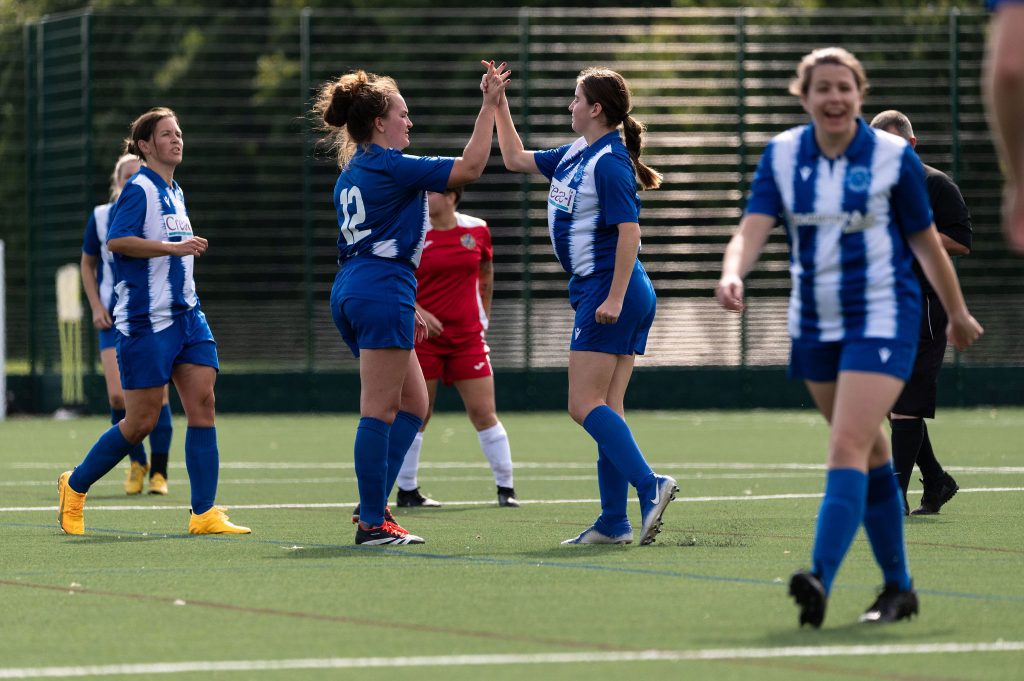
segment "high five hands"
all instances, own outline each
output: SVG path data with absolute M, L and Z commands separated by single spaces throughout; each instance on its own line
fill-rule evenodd
M 511 71 L 508 67 L 507 62 L 502 62 L 496 66 L 494 60 L 481 60 L 481 65 L 485 67 L 485 72 L 482 76 L 480 85 L 480 89 L 484 94 L 485 101 L 489 103 L 496 104 L 499 100 L 510 82 L 511 76 Z

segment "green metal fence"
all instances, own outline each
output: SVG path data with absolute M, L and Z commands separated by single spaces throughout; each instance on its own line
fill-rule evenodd
M 749 177 L 769 137 L 807 118 L 786 88 L 798 59 L 813 47 L 838 43 L 862 59 L 872 84 L 864 116 L 889 108 L 902 109 L 914 122 L 921 158 L 958 179 L 975 220 L 975 251 L 958 265 L 967 298 L 989 333 L 975 349 L 948 361 L 966 366 L 1024 366 L 1024 264 L 1007 255 L 996 224 L 1001 183 L 979 96 L 985 16 L 979 12 L 836 10 L 825 11 L 523 8 L 519 10 L 408 10 L 243 12 L 96 11 L 49 17 L 24 28 L 27 247 L 24 302 L 12 296 L 9 353 L 26 357 L 32 374 L 51 374 L 59 357 L 53 310 L 53 272 L 60 264 L 77 260 L 88 210 L 105 198 L 107 177 L 132 117 L 154 105 L 168 105 L 178 111 L 186 141 L 185 162 L 178 171 L 197 233 L 209 238 L 212 247 L 196 267 L 199 293 L 218 339 L 225 367 L 235 371 L 306 372 L 355 368 L 332 325 L 327 304 L 337 228 L 330 197 L 337 167 L 315 147 L 316 137 L 307 113 L 314 88 L 329 78 L 356 67 L 395 76 L 412 111 L 412 153 L 459 155 L 479 107 L 479 58 L 506 59 L 515 70 L 510 104 L 528 148 L 548 148 L 571 140 L 567 107 L 579 69 L 598 63 L 620 70 L 634 87 L 635 115 L 649 126 L 646 160 L 666 175 L 662 190 L 642 193 L 643 260 L 659 293 L 659 313 L 642 366 L 756 368 L 786 363 L 785 299 L 788 289 L 784 238 L 774 236 L 751 283 L 752 309 L 742 318 L 720 312 L 711 297 L 723 247 L 739 218 Z M 505 172 L 496 153 L 483 179 L 468 189 L 462 210 L 487 219 L 494 233 L 496 288 L 490 343 L 497 369 L 527 370 L 564 366 L 571 315 L 564 295 L 565 279 L 553 257 L 547 235 L 543 182 Z

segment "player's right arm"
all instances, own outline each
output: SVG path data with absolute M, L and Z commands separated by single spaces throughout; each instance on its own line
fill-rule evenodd
M 523 143 L 514 125 L 505 91 L 502 89 L 495 116 L 499 146 L 505 166 L 508 170 L 515 172 L 541 174 L 534 158 L 534 152 L 525 150 Z
M 167 256 L 201 256 L 209 247 L 206 239 L 196 236 L 177 242 L 159 241 L 142 237 L 142 226 L 145 222 L 147 208 L 145 191 L 130 183 L 124 189 L 118 199 L 115 209 L 115 213 L 108 230 L 107 241 L 108 250 L 113 253 L 136 258 L 151 258 Z
M 108 311 L 100 300 L 96 273 L 99 257 L 83 252 L 81 257 L 80 270 L 84 290 L 92 312 L 92 322 L 95 328 L 103 330 L 111 328 L 113 321 Z
M 495 115 L 499 99 L 507 84 L 510 72 L 504 62 L 496 68 L 493 62 L 488 62 L 485 76 L 487 87 L 483 91 L 483 102 L 471 137 L 465 148 L 461 157 L 456 158 L 447 183 L 448 188 L 459 187 L 479 179 L 486 167 L 492 145 Z
M 87 223 L 80 264 L 80 272 L 84 291 L 89 302 L 92 314 L 92 321 L 95 328 L 104 330 L 111 328 L 113 321 L 110 316 L 109 312 L 100 300 L 98 283 L 96 274 L 101 252 L 100 244 L 98 239 L 95 215 L 95 210 Z
M 744 278 L 750 271 L 757 260 L 772 230 L 777 223 L 776 217 L 757 213 L 749 213 L 742 218 L 738 231 L 729 242 L 723 258 L 722 273 L 715 292 L 716 296 L 721 306 L 728 310 L 739 312 L 744 311 Z

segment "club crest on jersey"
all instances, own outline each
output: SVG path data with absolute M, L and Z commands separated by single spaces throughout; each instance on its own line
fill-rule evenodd
M 475 249 L 476 245 L 476 240 L 472 235 L 467 233 L 463 235 L 460 239 L 460 243 L 467 249 L 471 250 Z
M 870 185 L 870 172 L 868 168 L 864 166 L 851 166 L 846 173 L 845 183 L 848 190 L 857 193 L 863 193 L 867 191 Z

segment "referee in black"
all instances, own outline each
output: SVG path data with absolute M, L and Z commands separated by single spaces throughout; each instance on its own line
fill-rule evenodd
M 938 376 L 945 355 L 947 315 L 915 259 L 914 268 L 922 289 L 922 320 L 918 349 L 913 372 L 890 414 L 892 430 L 891 437 L 894 468 L 903 491 L 905 513 L 916 515 L 937 514 L 942 506 L 956 494 L 959 488 L 953 477 L 946 473 L 935 456 L 924 419 L 935 417 Z M 937 169 L 924 165 L 927 189 L 937 228 L 944 248 L 950 256 L 967 255 L 971 250 L 973 233 L 970 215 L 959 188 L 949 177 Z M 870 126 L 900 136 L 916 147 L 916 139 L 909 119 L 899 111 L 889 110 L 876 115 Z M 923 492 L 919 507 L 911 512 L 906 497 L 915 462 L 922 473 Z

